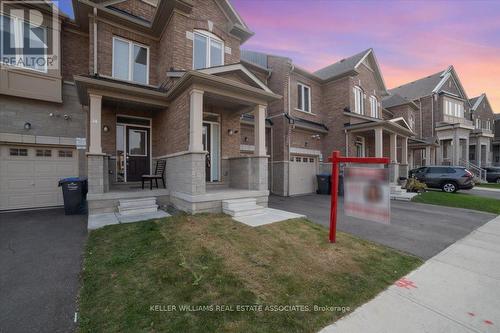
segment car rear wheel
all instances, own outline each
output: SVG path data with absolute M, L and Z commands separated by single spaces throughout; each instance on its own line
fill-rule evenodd
M 457 189 L 457 184 L 454 182 L 445 182 L 444 184 L 443 182 L 442 189 L 443 191 L 448 193 L 452 193 L 456 192 L 458 188 Z

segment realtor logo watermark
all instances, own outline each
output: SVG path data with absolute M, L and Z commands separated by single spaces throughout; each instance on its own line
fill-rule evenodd
M 45 0 L 0 0 L 0 66 L 5 67 L 20 67 L 45 72 L 49 70 L 58 70 L 60 66 L 58 55 L 60 48 L 60 29 L 58 4 L 58 0 L 47 1 Z

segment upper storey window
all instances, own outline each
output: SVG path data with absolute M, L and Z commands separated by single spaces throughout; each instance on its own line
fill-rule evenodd
M 355 105 L 354 103 L 354 112 L 358 114 L 364 114 L 364 110 L 363 91 L 360 87 L 356 86 L 353 89 Z
M 35 26 L 21 18 L 10 16 L 0 16 L 1 37 L 0 39 L 2 43 L 1 48 L 0 61 L 9 65 L 36 70 L 43 72 L 47 72 L 46 52 L 47 46 L 47 31 L 45 27 L 41 26 Z
M 298 88 L 298 104 L 297 106 L 298 110 L 306 112 L 311 113 L 311 88 L 308 86 L 304 84 L 300 83 L 299 82 L 297 86 Z
M 444 113 L 451 116 L 464 118 L 464 112 L 463 103 L 459 101 L 448 100 L 444 100 Z
M 113 59 L 112 70 L 114 78 L 145 84 L 149 84 L 149 47 L 117 37 L 113 37 Z
M 217 66 L 220 66 L 224 64 L 224 45 L 223 41 L 213 34 L 205 31 L 195 31 L 193 41 L 193 69 L 199 69 Z
M 377 99 L 375 96 L 371 96 L 370 98 L 371 116 L 371 117 L 375 118 L 379 118 L 378 100 Z

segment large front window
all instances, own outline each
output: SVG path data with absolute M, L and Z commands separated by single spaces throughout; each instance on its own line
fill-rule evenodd
M 300 83 L 299 82 L 297 86 L 298 88 L 298 92 L 297 106 L 298 110 L 310 113 L 311 111 L 311 88 L 308 86 Z
M 463 104 L 461 101 L 457 101 L 451 100 L 446 99 L 444 102 L 444 113 L 451 116 L 463 118 L 464 116 L 464 111 Z
M 371 113 L 371 117 L 375 118 L 379 118 L 378 103 L 378 101 L 376 97 L 375 96 L 371 96 L 370 99 Z
M 118 79 L 137 82 L 137 83 L 148 84 L 149 82 L 149 48 L 145 46 L 120 38 L 115 37 L 113 40 L 113 77 Z
M 212 34 L 204 31 L 197 31 L 194 33 L 193 44 L 193 69 L 199 69 L 223 65 L 224 61 L 224 46 L 223 42 L 219 38 Z
M 31 24 L 21 18 L 5 16 L 0 16 L 1 36 L 2 45 L 0 47 L 1 52 L 0 57 L 0 61 L 9 65 L 45 72 L 47 71 L 47 63 L 46 59 L 47 49 L 47 32 L 45 27 L 37 26 Z
M 356 86 L 353 88 L 354 98 L 354 103 L 355 101 L 354 108 L 354 112 L 358 114 L 363 114 L 364 112 L 363 91 L 360 87 Z

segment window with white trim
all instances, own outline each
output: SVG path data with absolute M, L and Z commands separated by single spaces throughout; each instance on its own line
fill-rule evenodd
M 224 45 L 223 41 L 213 34 L 206 31 L 202 31 L 196 30 L 193 35 L 193 69 L 200 69 L 224 65 Z
M 478 129 L 480 128 L 480 120 L 481 119 L 477 118 L 475 120 L 475 128 Z
M 374 96 L 370 96 L 370 97 L 371 117 L 375 118 L 379 118 L 378 101 L 376 97 Z
M 0 61 L 9 65 L 43 72 L 47 72 L 46 49 L 47 51 L 47 31 L 46 27 L 40 26 L 36 26 L 21 18 L 13 16 L 0 15 L 1 47 Z
M 112 73 L 113 77 L 118 79 L 135 82 L 143 84 L 149 84 L 149 47 L 118 37 L 113 37 L 113 54 Z
M 415 118 L 413 114 L 414 113 L 410 113 L 408 118 L 409 122 L 410 129 L 413 130 L 415 129 Z
M 301 111 L 307 112 L 310 113 L 311 111 L 311 88 L 305 84 L 299 83 L 297 85 L 297 108 Z
M 461 101 L 457 101 L 445 99 L 444 104 L 444 113 L 451 116 L 464 118 L 464 111 L 463 104 Z
M 355 140 L 356 156 L 357 157 L 365 157 L 365 141 L 364 137 L 357 136 Z
M 354 88 L 353 86 L 354 100 L 355 104 L 354 105 L 354 112 L 358 114 L 364 114 L 364 107 L 363 98 L 364 94 L 362 89 L 360 87 L 356 86 Z

